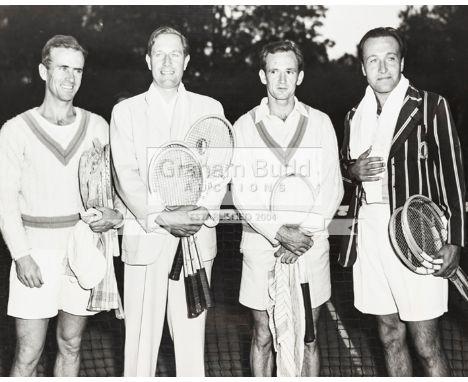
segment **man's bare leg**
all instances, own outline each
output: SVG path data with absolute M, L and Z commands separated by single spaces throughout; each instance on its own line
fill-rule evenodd
M 445 352 L 442 345 L 439 328 L 439 322 L 438 317 L 434 319 L 414 322 L 407 322 L 410 333 L 415 346 L 418 357 L 424 369 L 426 376 L 437 377 L 449 377 L 451 373 L 449 363 Z
M 16 318 L 15 322 L 17 339 L 14 359 L 11 371 L 9 376 L 16 377 L 32 377 L 37 375 L 37 365 L 40 359 L 44 347 L 49 319 L 26 319 Z
M 251 309 L 254 323 L 252 341 L 251 340 L 250 364 L 253 377 L 271 377 L 273 372 L 274 365 L 273 360 L 272 336 L 268 324 L 268 315 L 266 310 L 263 311 Z
M 304 377 L 318 377 L 320 372 L 320 354 L 319 350 L 318 341 L 316 337 L 315 342 L 305 344 L 304 353 L 304 359 L 301 376 Z M 314 330 L 317 337 L 317 326 L 318 322 L 320 316 L 321 306 L 312 309 L 313 318 L 314 322 Z
M 73 377 L 78 376 L 80 363 L 80 350 L 82 337 L 87 321 L 87 317 L 74 315 L 60 310 L 58 315 L 57 330 L 57 336 L 58 352 L 54 369 L 54 376 L 59 377 Z
M 385 315 L 377 315 L 376 317 L 378 325 L 379 336 L 383 347 L 387 371 L 389 376 L 394 377 L 412 376 L 412 364 L 406 340 L 406 327 L 405 322 L 401 321 L 397 313 L 393 314 Z

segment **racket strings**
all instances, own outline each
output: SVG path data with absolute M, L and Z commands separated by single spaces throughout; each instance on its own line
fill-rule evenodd
M 276 182 L 271 193 L 270 202 L 270 211 L 274 212 L 276 220 L 284 224 L 292 224 L 299 225 L 305 221 L 308 215 L 312 210 L 315 204 L 315 192 L 309 181 L 304 177 L 292 174 L 281 178 Z
M 209 166 L 208 170 L 210 177 L 224 177 L 226 168 L 231 162 L 234 148 L 234 140 L 232 130 L 226 121 L 216 117 L 209 117 L 204 119 L 192 127 L 185 139 L 186 144 L 191 148 L 199 155 L 204 166 Z
M 195 205 L 198 201 L 202 191 L 203 185 L 203 177 L 200 165 L 191 153 L 185 149 L 174 147 L 170 147 L 160 153 L 151 167 L 149 176 L 150 188 L 156 191 L 167 206 L 172 206 Z
M 415 257 L 408 246 L 403 230 L 402 219 L 402 208 L 395 211 L 391 218 L 390 223 L 391 230 L 390 235 L 392 240 L 391 241 L 397 254 L 404 263 L 405 263 L 413 270 L 421 266 L 421 263 L 418 258 Z
M 311 185 L 304 178 L 292 175 L 281 179 L 274 185 L 271 196 L 271 202 L 270 204 L 274 210 L 278 211 L 283 210 L 287 211 L 310 212 L 314 205 L 315 199 L 314 195 L 315 193 Z
M 443 231 L 444 227 L 443 223 L 440 217 L 429 204 L 421 200 L 412 200 L 412 201 L 407 208 L 406 218 L 409 232 L 417 246 L 417 251 L 425 253 L 433 258 L 437 257 L 438 252 L 444 243 Z

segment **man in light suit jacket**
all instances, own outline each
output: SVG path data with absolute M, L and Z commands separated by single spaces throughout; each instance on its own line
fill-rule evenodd
M 347 216 L 353 219 L 352 234 L 343 241 L 340 263 L 345 266 L 353 266 L 355 305 L 360 311 L 376 316 L 389 376 L 410 376 L 413 371 L 406 340 L 406 330 L 410 333 L 425 373 L 429 376 L 450 376 L 448 361 L 442 346 L 438 325 L 440 316 L 447 311 L 448 289 L 447 279 L 454 274 L 458 266 L 461 249 L 464 245 L 465 186 L 460 144 L 447 101 L 439 95 L 414 88 L 403 75 L 405 45 L 398 32 L 392 28 L 376 28 L 366 33 L 358 46 L 363 72 L 369 85 L 359 106 L 350 111 L 346 118 L 342 157 L 342 169 L 344 180 L 354 186 L 354 193 Z M 416 194 L 422 194 L 430 198 L 444 210 L 448 219 L 448 241 L 439 252 L 442 264 L 429 271 L 433 276 L 414 274 L 402 264 L 390 245 L 388 233 L 389 216 L 410 197 Z
M 123 231 L 122 258 L 125 263 L 124 306 L 126 317 L 125 363 L 124 376 L 154 376 L 166 309 L 170 333 L 174 342 L 177 376 L 204 376 L 204 342 L 206 311 L 196 318 L 187 318 L 187 312 L 183 277 L 178 281 L 169 280 L 168 276 L 180 238 L 196 234 L 200 254 L 209 278 L 216 251 L 216 214 L 209 214 L 220 206 L 226 187 L 217 187 L 206 194 L 199 203 L 200 207 L 183 206 L 171 211 L 165 210 L 163 204 L 157 202 L 148 203 L 147 169 L 149 149 L 160 147 L 173 140 L 182 141 L 190 126 L 202 116 L 213 114 L 223 115 L 222 105 L 214 99 L 187 91 L 181 81 L 190 58 L 186 38 L 178 31 L 169 27 L 160 27 L 153 32 L 149 39 L 146 61 L 154 79 L 147 92 L 125 100 L 116 105 L 113 110 L 111 124 L 111 144 L 117 190 L 129 211 Z

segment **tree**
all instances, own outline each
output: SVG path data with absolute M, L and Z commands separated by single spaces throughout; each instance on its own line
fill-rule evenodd
M 215 62 L 226 66 L 246 68 L 251 67 L 255 64 L 256 55 L 260 47 L 266 43 L 281 39 L 292 39 L 304 49 L 305 62 L 311 65 L 318 62 L 328 62 L 326 47 L 332 44 L 328 39 L 322 39 L 315 29 L 322 25 L 321 20 L 326 15 L 326 8 L 322 6 L 303 5 L 285 6 L 266 5 L 234 6 L 225 5 L 223 6 L 215 6 L 214 13 L 215 21 L 212 28 L 214 40 L 208 45 Z
M 430 7 L 424 6 L 418 9 L 414 7 L 408 7 L 400 14 L 401 22 L 400 28 L 405 38 L 408 48 L 408 53 L 405 59 L 406 72 L 408 76 L 416 85 L 439 93 L 447 98 L 453 112 L 463 148 L 468 146 L 468 135 L 464 128 L 468 122 L 468 93 L 465 88 L 468 81 L 468 51 L 467 47 L 468 25 L 468 7 L 464 6 L 446 5 Z M 464 159 L 468 159 L 468 150 L 465 150 Z

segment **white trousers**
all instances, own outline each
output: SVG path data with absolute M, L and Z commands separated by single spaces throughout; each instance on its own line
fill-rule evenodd
M 166 310 L 169 329 L 174 345 L 176 368 L 176 376 L 181 377 L 205 377 L 204 355 L 206 311 L 196 318 L 188 318 L 185 293 L 183 270 L 179 281 L 169 280 L 168 275 L 170 271 L 174 255 L 160 256 L 156 262 L 148 265 L 131 265 L 125 264 L 124 287 L 124 308 L 126 317 L 125 322 L 126 326 L 124 372 L 124 377 L 133 377 L 138 376 L 151 377 L 155 376 L 159 348 L 161 340 Z M 210 280 L 213 260 L 203 262 L 207 275 Z

